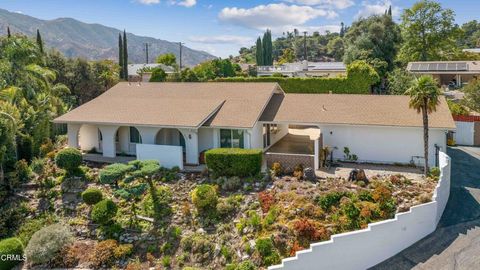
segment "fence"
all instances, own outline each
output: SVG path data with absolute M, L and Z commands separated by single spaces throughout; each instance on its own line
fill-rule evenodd
M 398 253 L 434 231 L 442 215 L 449 197 L 450 185 L 450 159 L 445 153 L 440 152 L 439 158 L 441 174 L 431 202 L 412 207 L 408 212 L 396 214 L 394 219 L 369 224 L 368 228 L 361 230 L 341 234 L 333 235 L 329 241 L 311 244 L 310 249 L 297 252 L 295 257 L 283 259 L 282 264 L 269 267 L 270 270 L 277 269 L 287 270 L 291 269 L 300 270 L 320 269 L 353 270 L 370 268 Z

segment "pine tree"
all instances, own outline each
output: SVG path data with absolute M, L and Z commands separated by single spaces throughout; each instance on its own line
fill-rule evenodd
M 123 63 L 123 45 L 122 36 L 120 32 L 119 35 L 118 39 L 119 55 L 118 59 L 119 58 L 120 74 L 120 79 L 124 79 L 123 68 L 124 70 Z
M 43 54 L 44 51 L 43 46 L 43 42 L 38 28 L 37 30 L 37 34 L 36 41 L 41 53 Z
M 263 58 L 263 49 L 262 42 L 260 37 L 258 37 L 256 44 L 256 60 L 257 66 L 262 66 L 264 65 Z
M 345 34 L 345 26 L 343 22 L 341 22 L 340 37 L 343 37 Z
M 10 28 L 8 26 L 7 28 L 7 37 L 10 38 L 11 36 Z
M 127 39 L 126 32 L 124 29 L 123 40 L 123 70 L 124 78 L 127 79 L 128 79 L 128 54 Z

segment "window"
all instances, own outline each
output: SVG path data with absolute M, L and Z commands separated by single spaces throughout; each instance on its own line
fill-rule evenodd
M 244 148 L 244 132 L 243 130 L 239 130 L 221 129 L 220 132 L 220 147 L 223 148 Z
M 133 143 L 142 143 L 141 137 L 138 130 L 134 127 L 130 127 L 130 142 Z

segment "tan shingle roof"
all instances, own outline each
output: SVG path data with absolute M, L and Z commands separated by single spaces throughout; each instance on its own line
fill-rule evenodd
M 277 83 L 148 83 L 136 84 L 120 83 L 115 86 L 97 98 L 81 106 L 54 120 L 59 123 L 84 123 L 132 125 L 172 126 L 197 127 L 203 124 L 211 126 L 245 128 L 253 127 L 271 96 L 278 88 Z
M 363 95 L 314 94 L 288 94 L 284 95 L 275 94 L 260 119 L 259 121 L 316 124 L 338 124 L 361 125 L 396 126 L 407 127 L 423 127 L 421 114 L 419 114 L 408 106 L 409 100 L 409 96 Z M 434 128 L 455 129 L 455 124 L 447 105 L 443 96 L 436 112 L 429 115 L 429 127 Z

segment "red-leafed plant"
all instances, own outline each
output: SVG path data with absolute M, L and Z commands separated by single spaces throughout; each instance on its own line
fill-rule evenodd
M 263 213 L 267 213 L 270 209 L 273 204 L 274 204 L 275 200 L 274 195 L 269 192 L 263 191 L 258 194 L 258 198 L 262 209 Z

